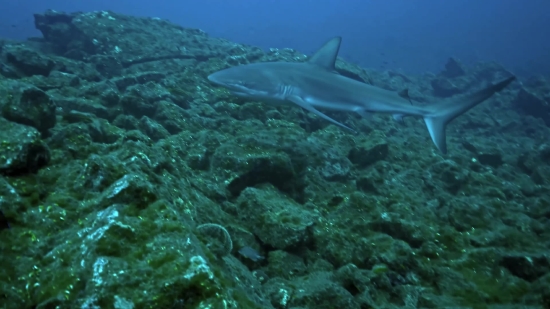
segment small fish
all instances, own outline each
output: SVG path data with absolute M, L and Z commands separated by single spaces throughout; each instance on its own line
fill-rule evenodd
M 264 259 L 266 257 L 261 256 L 256 250 L 248 246 L 245 246 L 238 250 L 238 251 L 242 256 L 247 258 L 255 262 L 259 261 Z
M 4 215 L 2 211 L 0 209 L 0 230 L 7 229 L 11 228 L 10 227 L 9 223 L 7 219 Z

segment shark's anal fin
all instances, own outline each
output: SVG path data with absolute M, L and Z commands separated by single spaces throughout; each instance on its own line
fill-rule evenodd
M 398 95 L 402 97 L 403 98 L 407 99 L 412 106 L 413 104 L 411 97 L 410 99 L 408 88 L 406 88 L 398 92 Z
M 345 125 L 329 117 L 313 107 L 312 105 L 307 102 L 306 102 L 301 98 L 298 96 L 294 95 L 289 97 L 286 99 L 292 102 L 306 110 L 307 110 L 320 117 L 334 124 L 351 131 L 351 132 L 356 133 L 358 133 L 356 131 Z

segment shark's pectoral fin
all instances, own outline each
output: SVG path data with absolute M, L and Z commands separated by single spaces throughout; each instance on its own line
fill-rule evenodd
M 447 122 L 444 118 L 432 117 L 425 117 L 424 120 L 430 134 L 431 139 L 436 146 L 443 154 L 447 154 L 446 139 L 446 135 L 445 130 Z
M 291 96 L 287 98 L 287 99 L 292 102 L 306 110 L 307 110 L 324 119 L 334 124 L 351 131 L 354 133 L 358 133 L 356 131 L 345 125 L 329 117 L 313 107 L 312 105 L 305 101 L 301 98 L 297 96 Z

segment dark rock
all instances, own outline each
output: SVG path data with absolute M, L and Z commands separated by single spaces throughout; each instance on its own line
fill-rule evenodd
M 538 160 L 536 160 L 536 157 L 532 155 L 533 154 L 529 152 L 525 152 L 518 156 L 517 160 L 516 162 L 518 166 L 523 172 L 527 174 L 531 174 L 536 168 L 538 164 Z
M 120 128 L 122 128 L 128 130 L 137 130 L 139 125 L 139 120 L 133 116 L 121 114 L 122 115 L 118 115 L 113 121 L 113 124 Z
M 524 86 L 530 88 L 545 88 L 549 86 L 550 86 L 550 83 L 548 79 L 544 76 L 539 75 L 537 76 L 532 76 L 527 79 L 524 83 Z
M 349 151 L 348 157 L 351 162 L 361 167 L 364 167 L 374 163 L 380 160 L 384 160 L 388 155 L 389 151 L 389 147 L 386 136 L 383 132 L 379 131 L 372 131 L 368 136 L 364 137 L 359 137 L 356 146 Z
M 73 110 L 85 113 L 89 113 L 101 118 L 107 119 L 111 119 L 110 115 L 109 110 L 95 99 L 88 99 L 77 97 L 69 97 L 61 96 L 57 93 L 53 92 L 49 92 L 54 100 L 57 106 L 61 108 L 67 112 Z
M 549 272 L 550 272 L 550 262 L 548 257 L 544 255 L 523 254 L 519 254 L 509 253 L 502 257 L 501 265 L 508 269 L 512 274 L 523 279 L 527 281 L 532 282 L 536 280 Z
M 276 307 L 274 308 L 280 309 L 288 307 L 290 300 L 295 288 L 292 281 L 277 277 L 268 279 L 266 283 L 262 287 L 271 303 Z M 293 307 L 291 308 L 302 309 L 299 307 Z
M 269 277 L 280 277 L 286 279 L 291 279 L 295 277 L 304 275 L 307 271 L 307 267 L 302 257 L 300 257 L 282 250 L 275 250 L 269 252 L 268 258 L 269 263 L 266 268 L 266 272 Z
M 76 76 L 80 79 L 93 82 L 98 82 L 102 80 L 101 74 L 91 65 L 88 63 L 77 61 L 62 57 L 57 57 L 51 56 L 51 57 L 55 63 L 55 66 L 52 72 L 57 71 L 63 73 L 70 74 Z
M 227 188 L 232 195 L 237 196 L 246 188 L 268 183 L 272 184 L 280 190 L 288 194 L 298 201 L 301 201 L 303 197 L 305 160 L 304 155 L 299 154 L 295 155 L 291 152 L 307 151 L 304 144 L 301 149 L 296 147 L 294 140 L 290 140 L 288 145 L 282 145 L 274 146 L 273 136 L 264 132 L 256 132 L 249 135 L 243 135 L 239 140 L 227 142 L 216 148 L 211 158 L 211 169 L 217 173 L 223 173 L 224 177 L 230 178 L 227 182 Z M 277 151 L 278 148 L 295 147 L 285 152 Z
M 180 132 L 186 127 L 185 118 L 189 118 L 192 116 L 187 116 L 187 112 L 177 105 L 171 102 L 167 101 L 160 101 L 156 103 L 157 107 L 155 114 L 154 119 L 161 124 L 167 129 L 170 134 L 176 134 Z M 183 114 L 187 117 L 182 117 Z
M 461 63 L 456 59 L 452 57 L 451 58 L 450 57 L 445 65 L 445 70 L 441 72 L 441 76 L 442 75 L 448 78 L 453 78 L 465 75 L 466 72 L 462 63 Z
M 425 239 L 423 231 L 406 220 L 401 219 L 397 218 L 391 214 L 386 213 L 383 217 L 374 221 L 368 223 L 369 228 L 375 231 L 378 231 L 391 236 L 393 238 L 402 240 L 407 243 L 410 247 L 415 248 L 420 248 L 425 241 Z
M 3 144 L 0 148 L 0 174 L 7 175 L 17 175 L 29 173 L 33 173 L 37 171 L 48 163 L 50 159 L 50 152 L 48 148 L 42 140 L 39 132 L 34 128 L 24 125 L 8 121 L 0 116 L 0 140 Z
M 337 283 L 332 273 L 328 272 L 315 272 L 317 273 L 312 273 L 307 276 L 297 278 L 292 283 L 298 288 L 293 295 L 291 302 L 292 306 L 302 306 L 305 308 L 330 309 L 338 308 L 355 309 L 353 308 L 359 309 L 360 305 L 355 300 L 352 294 Z
M 477 83 L 483 81 L 491 83 L 496 80 L 502 80 L 507 77 L 514 75 L 514 74 L 507 70 L 500 64 L 496 62 L 493 61 L 489 62 L 480 62 L 476 65 L 474 69 L 470 70 L 475 77 Z
M 512 103 L 515 107 L 536 118 L 541 118 L 545 122 L 547 126 L 550 126 L 550 103 L 544 100 L 537 95 L 530 91 L 524 88 L 521 88 L 516 97 Z
M 122 108 L 126 113 L 136 117 L 140 118 L 144 116 L 153 117 L 155 113 L 156 109 L 156 105 L 148 101 L 140 96 L 130 94 L 126 94 L 120 98 L 120 104 Z
M 119 90 L 120 91 L 125 91 L 128 87 L 133 86 L 138 84 L 142 84 L 150 82 L 158 82 L 164 78 L 165 74 L 157 72 L 141 72 L 143 73 L 138 73 L 130 75 L 126 75 L 121 77 L 113 78 L 112 80 Z
M 465 168 L 451 160 L 442 160 L 431 165 L 426 171 L 423 178 L 427 186 L 433 189 L 440 188 L 445 188 L 449 193 L 455 194 L 466 184 L 469 178 L 469 171 Z
M 546 184 L 550 184 L 550 166 L 549 166 L 541 164 L 540 165 L 536 167 L 531 175 L 532 178 L 534 182 L 540 185 Z
M 12 96 L 8 98 L 7 102 L 2 107 L 2 115 L 8 120 L 36 128 L 41 134 L 47 134 L 48 130 L 54 127 L 56 123 L 56 117 L 55 115 L 56 105 L 49 95 L 37 88 L 29 84 L 20 84 L 18 89 L 12 92 Z
M 342 61 L 339 58 L 336 62 L 336 69 L 340 74 L 352 79 L 368 84 L 372 84 L 371 78 L 365 70 L 359 66 L 355 65 Z
M 543 156 L 534 152 L 527 152 L 519 155 L 516 162 L 519 168 L 525 173 L 530 176 L 535 183 L 540 184 L 550 183 L 550 167 L 546 162 Z
M 356 181 L 357 188 L 365 192 L 378 193 L 378 187 L 384 185 L 384 179 L 381 174 L 377 170 L 373 168 L 374 169 L 369 169 L 366 173 L 362 174 Z
M 207 148 L 201 145 L 197 145 L 189 149 L 187 156 L 187 161 L 189 166 L 194 169 L 199 170 L 208 170 L 210 166 L 210 158 L 212 154 Z
M 41 75 L 34 75 L 25 81 L 34 85 L 44 91 L 65 87 L 76 87 L 80 85 L 81 81 L 79 77 L 73 74 L 56 71 L 55 70 L 50 73 L 48 77 L 45 77 Z
M 201 170 L 206 170 L 210 169 L 211 165 L 211 158 L 215 151 L 221 144 L 227 140 L 227 138 L 218 132 L 205 130 L 196 133 L 192 136 L 193 144 L 188 144 L 187 157 L 187 161 L 189 166 L 194 169 Z
M 45 14 L 35 14 L 35 25 L 43 34 L 46 41 L 51 44 L 59 55 L 76 59 L 91 59 L 97 69 L 108 77 L 122 75 L 122 70 L 134 67 L 141 71 L 146 71 L 145 67 L 152 63 L 163 71 L 173 70 L 173 61 L 190 59 L 204 61 L 217 54 L 221 54 L 218 47 L 203 31 L 196 29 L 185 29 L 162 19 L 154 18 L 135 18 L 118 14 L 110 11 L 67 14 L 48 10 Z M 145 36 L 156 39 L 148 40 L 148 44 L 141 44 Z
M 462 143 L 463 147 L 467 150 L 475 154 L 477 154 L 478 151 L 476 146 L 473 144 L 467 141 L 463 140 Z
M 502 154 L 497 150 L 496 150 L 492 152 L 487 152 L 479 153 L 476 155 L 477 159 L 481 164 L 490 166 L 495 168 L 501 166 L 504 162 L 502 156 Z
M 36 29 L 40 31 L 47 42 L 51 43 L 57 53 L 68 57 L 73 56 L 78 60 L 83 58 L 85 55 L 94 54 L 97 50 L 93 40 L 86 36 L 84 34 L 73 22 L 74 18 L 83 13 L 68 14 L 52 10 L 48 10 L 43 14 L 34 14 L 34 21 Z
M 123 71 L 123 67 L 121 61 L 117 58 L 113 56 L 109 55 L 95 55 L 89 58 L 91 63 L 93 63 L 97 71 L 101 73 L 105 78 L 111 78 L 122 75 Z
M 150 118 L 146 116 L 144 116 L 139 120 L 138 127 L 139 129 L 145 134 L 151 138 L 151 140 L 156 141 L 168 137 L 170 134 L 164 127 L 156 122 Z
M 523 178 L 518 180 L 518 185 L 520 186 L 520 190 L 523 195 L 528 196 L 534 196 L 536 193 L 537 189 L 534 183 L 528 178 L 526 179 L 522 177 Z
M 10 63 L 25 76 L 39 75 L 48 76 L 54 67 L 54 62 L 47 56 L 43 55 L 36 51 L 21 45 L 12 45 L 8 50 L 7 48 L 6 56 L 8 63 Z
M 324 165 L 320 169 L 320 173 L 322 177 L 330 181 L 334 181 L 336 180 L 341 181 L 347 178 L 349 174 L 352 167 L 352 163 L 345 157 L 341 157 L 337 152 L 330 150 L 323 153 L 324 161 Z
M 237 201 L 239 209 L 239 215 L 242 219 L 244 224 L 265 244 L 277 249 L 293 249 L 301 248 L 307 245 L 310 240 L 310 234 L 309 229 L 316 221 L 316 215 L 308 211 L 295 202 L 282 195 L 274 188 L 261 190 L 254 188 L 248 188 L 242 191 Z
M 1 62 L 0 63 L 0 75 L 1 75 L 8 78 L 19 78 L 20 76 L 20 74 L 16 71 L 14 67 L 7 65 Z
M 547 164 L 550 164 L 550 144 L 542 144 L 538 149 L 541 160 Z

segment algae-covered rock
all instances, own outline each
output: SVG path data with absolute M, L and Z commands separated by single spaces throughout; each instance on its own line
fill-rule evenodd
M 270 277 L 279 277 L 289 279 L 304 275 L 307 271 L 306 265 L 304 261 L 301 257 L 282 250 L 275 250 L 270 252 L 268 257 L 269 263 L 266 269 L 266 274 Z
M 348 157 L 352 163 L 356 164 L 362 167 L 375 163 L 377 161 L 385 159 L 388 155 L 389 151 L 389 146 L 386 137 L 384 133 L 380 131 L 372 131 L 368 136 L 360 137 L 357 142 L 356 146 L 349 151 Z
M 23 46 L 13 45 L 7 47 L 6 53 L 6 57 L 9 63 L 13 64 L 15 68 L 21 72 L 23 76 L 24 75 L 32 76 L 33 75 L 39 75 L 48 76 L 54 67 L 54 62 L 48 57 L 30 48 Z
M 23 83 L 17 85 L 15 89 L 3 104 L 2 109 L 2 115 L 8 120 L 36 128 L 41 134 L 46 134 L 48 130 L 52 128 L 56 123 L 56 118 L 55 113 L 56 105 L 50 96 L 41 90 L 30 84 L 21 84 Z
M 323 153 L 324 164 L 320 169 L 320 173 L 322 177 L 328 180 L 334 181 L 335 180 L 339 180 L 341 181 L 347 178 L 352 168 L 352 164 L 349 159 L 344 156 L 340 156 L 336 151 L 328 150 Z
M 274 188 L 267 190 L 260 190 L 253 188 L 248 188 L 241 192 L 237 202 L 239 206 L 239 216 L 246 220 L 246 224 L 253 233 L 264 243 L 278 249 L 298 248 L 305 245 L 311 240 L 309 228 L 315 223 L 317 216 L 303 208 L 295 202 L 281 194 Z
M 513 104 L 515 107 L 536 118 L 541 118 L 545 122 L 547 126 L 550 126 L 550 103 L 542 98 L 537 94 L 529 90 L 522 87 L 514 99 Z
M 550 257 L 543 255 L 534 255 L 526 253 L 523 254 L 519 253 L 511 253 L 506 255 L 502 258 L 501 263 L 506 268 L 515 275 L 530 282 L 532 282 L 536 280 L 550 271 Z
M 40 133 L 32 127 L 8 121 L 0 116 L 0 173 L 7 175 L 34 172 L 48 163 L 50 159 L 50 152 L 48 147 L 41 139 Z
M 35 15 L 35 24 L 44 36 L 23 42 L 0 40 L 0 105 L 21 109 L 8 121 L 0 117 L 1 141 L 0 213 L 0 308 L 267 308 L 542 308 L 550 300 L 548 256 L 550 193 L 550 129 L 544 123 L 544 103 L 549 101 L 549 81 L 543 77 L 511 85 L 497 96 L 460 116 L 446 127 L 449 154 L 442 154 L 433 146 L 423 121 L 414 116 L 399 124 L 384 114 L 362 119 L 353 113 L 322 112 L 358 130 L 354 135 L 296 106 L 270 105 L 248 98 L 237 98 L 228 90 L 210 84 L 207 75 L 232 66 L 263 61 L 303 62 L 309 59 L 303 52 L 287 48 L 265 50 L 209 36 L 201 30 L 184 28 L 159 18 L 140 18 L 107 11 L 68 13 L 50 11 Z M 335 69 L 340 75 L 394 92 L 407 90 L 416 109 L 442 101 L 440 97 L 477 90 L 510 74 L 496 62 L 468 66 L 451 58 L 441 74 L 410 75 L 396 70 L 382 71 L 361 68 L 338 58 Z M 33 100 L 20 101 L 27 89 Z M 519 108 L 525 102 L 537 112 Z M 43 103 L 50 97 L 56 107 Z
M 293 283 L 299 287 L 292 296 L 291 304 L 295 306 L 302 306 L 306 308 L 316 307 L 317 308 L 350 308 L 348 309 L 360 308 L 360 306 L 354 299 L 352 294 L 334 281 L 332 272 L 317 272 L 309 274 L 307 277 L 296 278 L 298 279 Z
M 280 131 L 280 135 L 266 132 L 256 132 L 248 134 L 243 134 L 240 138 L 229 141 L 216 148 L 210 159 L 212 171 L 224 178 L 227 188 L 232 195 L 237 196 L 246 188 L 261 184 L 272 184 L 280 190 L 289 194 L 298 201 L 302 198 L 304 187 L 304 172 L 308 159 L 307 155 L 310 149 L 299 144 L 298 135 L 283 135 L 289 130 L 285 128 Z

